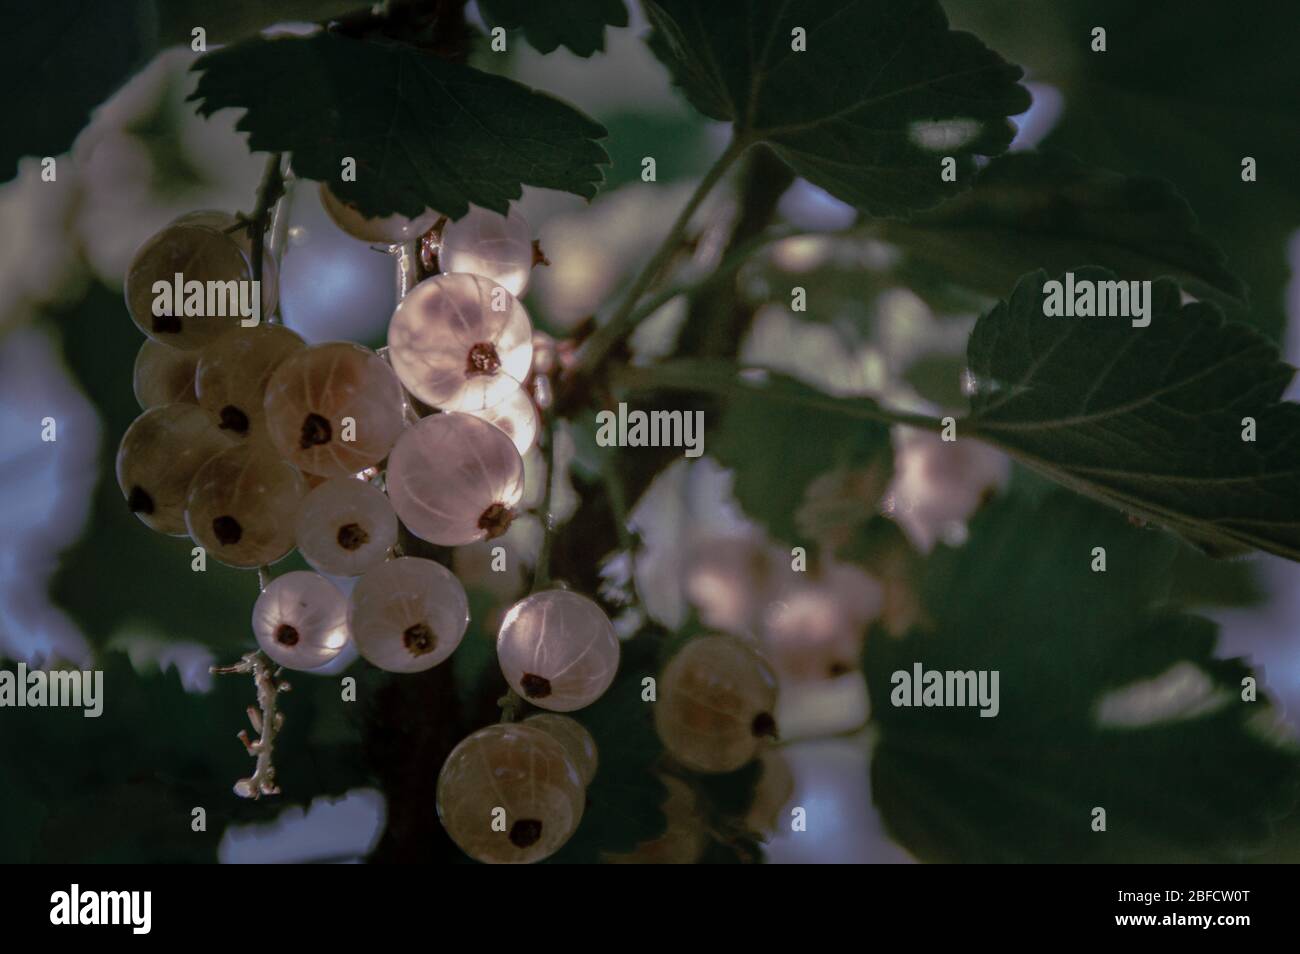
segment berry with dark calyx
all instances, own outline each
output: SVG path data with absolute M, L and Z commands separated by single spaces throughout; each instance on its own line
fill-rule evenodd
M 296 518 L 306 491 L 305 481 L 293 466 L 277 457 L 265 444 L 245 441 L 211 458 L 198 470 L 189 486 L 186 504 L 185 518 L 191 537 L 220 562 L 235 566 L 252 567 L 275 562 L 289 553 L 294 547 Z
M 776 735 L 775 709 L 777 694 L 775 674 L 764 658 L 748 643 L 733 636 L 713 635 L 692 639 L 670 660 L 659 681 L 659 697 L 654 709 L 656 729 L 668 753 L 686 767 L 699 772 L 729 772 L 747 764 L 760 750 L 761 742 Z
M 412 533 L 426 541 L 445 546 L 459 546 L 504 534 L 523 493 L 524 464 L 512 441 L 500 430 L 469 414 L 450 413 L 427 416 L 405 430 L 389 456 L 386 478 L 390 501 L 399 518 Z
M 522 696 L 542 708 L 558 712 L 574 711 L 592 703 L 607 690 L 616 673 L 620 654 L 618 638 L 609 619 L 600 607 L 585 596 L 566 590 L 547 590 L 529 596 L 515 604 L 506 614 L 497 638 L 498 662 L 508 683 Z
M 388 364 L 371 350 L 349 342 L 330 342 L 299 349 L 278 365 L 267 384 L 263 405 L 269 438 L 282 456 L 305 472 L 325 477 L 348 476 L 382 461 L 404 428 L 402 389 Z
M 163 533 L 181 535 L 186 532 L 184 513 L 188 488 L 193 477 L 208 460 L 230 447 L 230 439 L 217 429 L 205 413 L 195 404 L 171 404 L 149 409 L 135 420 L 123 436 L 116 459 L 116 475 L 129 509 L 148 526 Z
M 430 669 L 450 657 L 462 640 L 469 621 L 468 598 L 459 580 L 441 564 L 422 558 L 404 557 L 380 564 L 368 572 L 356 583 L 349 600 L 349 624 L 353 639 L 361 655 L 375 666 L 388 671 L 410 673 Z
M 444 275 L 427 278 L 408 293 L 393 313 L 388 332 L 388 356 L 399 379 L 409 392 L 424 403 L 448 411 L 479 411 L 497 404 L 522 386 L 529 374 L 532 357 L 532 325 L 526 310 L 506 289 L 481 276 L 464 274 Z
M 255 603 L 252 619 L 254 634 L 261 649 L 275 662 L 290 669 L 307 670 L 318 668 L 336 657 L 348 643 L 347 600 L 335 585 L 316 573 L 295 570 L 272 579 Z
M 526 723 L 498 723 L 475 732 L 455 747 L 441 769 L 437 788 L 437 812 L 445 830 L 461 849 L 474 859 L 486 863 L 532 863 L 556 853 L 578 827 L 586 801 L 585 785 L 563 745 L 549 734 Z

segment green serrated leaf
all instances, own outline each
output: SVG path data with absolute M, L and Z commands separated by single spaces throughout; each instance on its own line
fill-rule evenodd
M 968 363 L 978 385 L 969 417 L 958 424 L 958 433 L 987 441 L 1057 482 L 1137 516 L 1158 522 L 1212 553 L 1229 553 L 1252 547 L 1300 560 L 1300 405 L 1281 400 L 1295 370 L 1279 360 L 1274 345 L 1249 325 L 1226 322 L 1218 307 L 1198 302 L 1181 305 L 1178 285 L 1164 279 L 1152 283 L 1149 327 L 1133 327 L 1127 317 L 1056 318 L 1043 315 L 1045 271 L 1023 277 L 1009 299 L 979 319 L 968 346 Z M 1078 269 L 1074 281 L 1113 281 L 1116 275 L 1103 269 Z M 1256 441 L 1243 440 L 1244 418 L 1256 421 Z
M 1063 97 L 1059 116 L 1051 118 L 1046 141 L 1111 169 L 1154 173 L 1172 182 L 1195 210 L 1207 234 L 1228 251 L 1230 266 L 1251 289 L 1251 308 L 1225 308 L 1230 317 L 1252 323 L 1279 340 L 1286 326 L 1287 286 L 1293 277 L 1288 245 L 1300 219 L 1300 191 L 1289 173 L 1300 153 L 1300 62 L 1293 54 L 1295 9 L 1290 0 L 1259 0 L 1229 8 L 1214 3 L 1134 2 L 1127 0 L 1069 0 L 1033 6 L 1031 17 L 1023 0 L 943 0 L 954 23 L 977 32 L 997 48 L 1015 56 L 1037 81 L 1053 86 Z M 1108 45 L 1105 54 L 1090 51 L 1091 31 L 1099 25 L 1107 29 Z M 1247 155 L 1258 162 L 1257 182 L 1241 181 L 1242 161 Z M 1187 56 L 1190 49 L 1200 50 L 1205 56 Z
M 654 29 L 650 44 L 696 108 L 711 118 L 734 123 L 740 143 L 766 142 L 796 173 L 872 215 L 904 215 L 933 205 L 963 188 L 974 172 L 976 155 L 997 155 L 1008 146 L 1015 131 L 1007 117 L 1026 111 L 1031 98 L 1018 83 L 1023 71 L 1005 62 L 971 34 L 952 31 L 937 0 L 809 0 L 796 4 L 780 0 L 754 0 L 742 6 L 693 0 L 646 0 L 645 9 Z M 939 173 L 942 156 L 956 159 L 956 182 L 943 182 Z M 795 51 L 795 29 L 806 30 L 806 50 Z
M 1201 232 L 1191 208 L 1167 181 L 1153 177 L 1125 175 L 1087 167 L 1069 154 L 1025 152 L 996 158 L 981 172 L 968 192 L 908 223 L 887 222 L 879 224 L 879 234 L 968 286 L 1001 297 L 1022 274 L 1041 268 L 1055 274 L 1085 263 L 1110 268 L 1126 280 L 1172 277 L 1199 296 L 1239 304 L 1246 298 L 1243 284 L 1225 268 L 1223 253 Z
M 193 98 L 205 117 L 224 107 L 246 109 L 236 128 L 248 132 L 250 149 L 292 153 L 295 171 L 303 177 L 328 182 L 338 195 L 371 217 L 400 213 L 412 217 L 429 207 L 459 219 L 471 203 L 503 213 L 526 185 L 555 189 L 590 198 L 596 194 L 608 156 L 596 140 L 605 136 L 604 128 L 568 104 L 503 77 L 444 60 L 411 47 L 320 32 L 309 37 L 254 38 L 204 55 L 192 68 L 202 73 Z M 350 156 L 356 163 L 356 182 L 340 182 L 342 161 Z
M 960 550 L 938 549 L 923 585 L 929 623 L 896 640 L 877 630 L 868 640 L 864 665 L 881 738 L 872 759 L 872 794 L 892 834 L 923 861 L 1125 862 L 1239 860 L 1271 836 L 1272 821 L 1294 803 L 1300 774 L 1300 754 L 1258 730 L 1269 714 L 1268 700 L 1242 701 L 1242 679 L 1250 672 L 1240 660 L 1214 658 L 1215 625 L 1164 608 L 1169 562 L 1177 545 L 1169 538 L 1139 529 L 1086 500 L 1057 491 L 1036 504 L 1004 497 L 972 522 L 970 542 Z M 895 705 L 896 672 L 912 673 L 916 662 L 929 671 L 998 671 L 998 715 L 981 718 L 978 706 L 919 707 Z M 1092 572 L 1092 549 L 1106 548 L 1107 572 Z M 1106 811 L 1106 832 L 1093 831 L 1093 809 Z
M 550 0 L 542 4 L 534 0 L 480 0 L 479 8 L 489 25 L 504 27 L 509 30 L 522 29 L 529 44 L 541 53 L 549 54 L 562 44 L 582 58 L 604 49 L 605 26 L 624 27 L 628 26 L 628 12 L 623 0 Z

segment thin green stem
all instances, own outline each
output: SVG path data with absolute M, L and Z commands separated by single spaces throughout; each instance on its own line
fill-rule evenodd
M 501 711 L 500 722 L 513 722 L 517 720 L 519 713 L 523 706 L 523 699 L 514 689 L 510 689 L 496 701 Z
M 261 182 L 258 189 L 255 208 L 250 218 L 250 234 L 252 249 L 252 279 L 260 283 L 262 279 L 265 233 L 270 223 L 272 211 L 276 203 L 284 193 L 284 183 L 281 166 L 282 162 L 282 154 L 277 152 L 270 156 Z
M 644 303 L 634 309 L 628 321 L 634 327 L 679 295 L 691 295 L 730 277 L 757 253 L 768 246 L 784 239 L 810 235 L 830 235 L 834 233 L 816 233 L 790 228 L 777 228 L 755 235 L 738 245 L 722 259 L 714 271 L 700 278 L 668 286 L 650 296 Z
M 617 310 L 609 320 L 595 331 L 588 340 L 574 369 L 574 376 L 589 375 L 598 368 L 610 351 L 628 336 L 646 313 L 637 310 L 636 306 L 680 246 L 690 220 L 702 202 L 730 167 L 749 145 L 746 140 L 734 139 L 706 173 L 673 223 L 669 231 L 650 260 L 637 277 Z

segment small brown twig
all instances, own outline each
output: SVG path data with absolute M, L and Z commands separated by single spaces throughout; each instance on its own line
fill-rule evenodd
M 210 671 L 214 674 L 252 674 L 256 688 L 258 706 L 248 706 L 247 713 L 257 739 L 250 739 L 246 729 L 237 734 L 248 753 L 256 758 L 255 770 L 251 776 L 237 781 L 233 789 L 240 797 L 257 799 L 263 795 L 277 795 L 281 792 L 276 783 L 272 754 L 275 737 L 283 726 L 284 714 L 277 710 L 278 694 L 290 690 L 290 684 L 281 678 L 282 670 L 259 650 L 245 654 L 237 663 L 226 666 L 213 666 Z

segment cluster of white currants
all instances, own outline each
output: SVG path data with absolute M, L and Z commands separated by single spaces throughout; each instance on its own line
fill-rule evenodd
M 322 186 L 322 201 L 336 224 L 357 238 L 391 245 L 433 237 L 440 272 L 411 287 L 392 315 L 383 355 L 348 341 L 309 345 L 282 324 L 241 325 L 237 316 L 155 316 L 147 289 L 180 273 L 186 282 L 221 283 L 250 281 L 252 253 L 244 222 L 227 213 L 197 212 L 173 222 L 141 247 L 126 278 L 126 301 L 132 317 L 147 336 L 135 366 L 135 392 L 144 412 L 125 432 L 116 461 L 118 482 L 131 510 L 155 531 L 189 536 L 217 560 L 236 567 L 265 567 L 297 549 L 317 572 L 289 571 L 267 582 L 253 609 L 253 633 L 262 651 L 281 667 L 312 671 L 332 661 L 351 641 L 365 660 L 390 672 L 413 673 L 441 664 L 456 650 L 469 626 L 469 603 L 462 582 L 439 562 L 400 554 L 398 522 L 417 538 L 450 548 L 497 537 L 507 530 L 524 490 L 523 456 L 537 440 L 554 358 L 553 341 L 535 332 L 519 297 L 526 287 L 536 253 L 526 221 L 475 209 L 453 224 L 440 217 L 366 219 Z M 478 730 L 453 749 L 439 776 L 436 807 L 448 833 L 467 854 L 483 862 L 530 862 L 553 854 L 575 832 L 596 766 L 596 743 L 576 720 L 548 713 Z M 759 755 L 763 738 L 774 734 L 775 679 L 760 655 L 732 636 L 710 636 L 687 643 L 665 670 L 654 718 L 666 750 L 693 771 L 726 772 Z M 608 690 L 619 664 L 619 642 L 609 618 L 594 601 L 566 589 L 547 589 L 518 600 L 505 615 L 497 637 L 498 665 L 515 694 L 541 709 L 561 714 L 584 708 Z M 276 263 L 269 254 L 262 265 L 264 314 L 276 309 Z M 356 578 L 347 597 L 334 581 Z
M 168 225 L 138 251 L 125 282 L 130 316 L 148 337 L 135 363 L 135 393 L 144 411 L 123 436 L 115 469 L 130 510 L 155 531 L 189 536 L 218 561 L 237 567 L 265 567 L 297 549 L 317 572 L 295 571 L 270 579 L 255 604 L 252 623 L 258 645 L 277 665 L 313 670 L 335 658 L 351 640 L 372 665 L 402 674 L 426 670 L 446 660 L 460 644 L 470 619 L 466 591 L 452 572 L 433 560 L 399 555 L 399 522 L 423 541 L 454 548 L 505 533 L 524 491 L 523 455 L 538 439 L 541 421 L 529 379 L 546 377 L 553 354 L 549 337 L 536 335 L 520 301 L 533 264 L 534 244 L 524 219 L 476 210 L 453 224 L 437 217 L 365 219 L 322 187 L 322 201 L 337 224 L 359 239 L 390 244 L 416 239 L 437 223 L 439 272 L 412 288 L 392 315 L 385 356 L 348 341 L 309 345 L 282 324 L 240 325 L 238 317 L 154 315 L 151 287 L 180 273 L 185 282 L 246 282 L 253 274 L 247 230 L 234 215 L 194 212 Z M 483 861 L 532 861 L 553 853 L 577 827 L 595 765 L 595 743 L 580 725 L 568 717 L 544 715 L 475 732 L 451 754 L 438 783 L 438 809 L 455 841 Z M 577 710 L 605 693 L 618 667 L 619 643 L 608 617 L 592 600 L 567 590 L 547 590 L 525 597 L 508 611 L 498 637 L 498 662 L 513 690 L 540 709 Z M 264 314 L 276 308 L 276 263 L 268 254 L 262 267 Z M 347 597 L 332 578 L 357 578 Z

